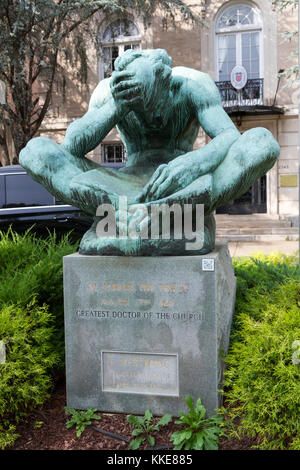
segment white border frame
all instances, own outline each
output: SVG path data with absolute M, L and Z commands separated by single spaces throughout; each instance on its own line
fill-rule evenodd
M 146 395 L 159 396 L 174 397 L 178 398 L 180 396 L 179 369 L 179 362 L 178 353 L 168 353 L 146 352 L 123 351 L 107 350 L 101 350 L 101 389 L 102 393 L 118 393 L 130 395 Z M 146 392 L 143 393 L 139 392 L 120 391 L 112 390 L 104 390 L 104 369 L 103 365 L 104 365 L 103 353 L 132 354 L 139 354 L 155 356 L 155 355 L 160 356 L 170 356 L 175 357 L 176 361 L 177 371 L 176 369 L 177 374 L 177 378 L 176 382 L 177 388 L 177 393 L 173 394 Z

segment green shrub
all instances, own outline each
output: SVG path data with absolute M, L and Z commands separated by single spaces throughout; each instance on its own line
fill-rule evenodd
M 47 238 L 43 239 L 37 237 L 28 230 L 24 235 L 20 235 L 10 229 L 8 232 L 0 232 L 0 304 L 19 303 L 26 305 L 34 296 L 40 304 L 46 303 L 62 324 L 63 308 L 62 258 L 66 255 L 70 254 L 77 250 L 77 246 L 70 243 L 68 235 L 57 241 L 56 234 L 50 234 Z
M 13 445 L 15 441 L 19 436 L 20 435 L 16 433 L 16 427 L 12 425 L 9 425 L 4 429 L 0 423 L 0 449 L 4 450 L 5 448 Z
M 300 292 L 299 269 L 289 257 L 282 257 L 282 261 L 265 257 L 265 259 L 239 261 L 237 272 L 240 280 L 235 317 L 235 332 L 227 360 L 228 367 L 225 373 L 226 402 L 230 418 L 240 418 L 239 432 L 259 437 L 261 449 L 300 449 L 299 442 L 300 423 L 299 419 L 300 399 L 300 366 L 293 363 L 294 345 L 300 338 Z M 252 285 L 248 291 L 241 289 L 241 283 L 249 285 L 250 281 Z M 286 258 L 287 264 L 282 263 Z
M 266 255 L 257 253 L 253 258 L 233 258 L 233 264 L 237 281 L 237 287 L 235 307 L 235 313 L 231 333 L 231 342 L 239 340 L 240 322 L 241 320 L 240 313 L 248 315 L 252 318 L 259 320 L 264 317 L 266 298 L 272 298 L 273 292 L 277 291 L 281 285 L 291 279 L 300 279 L 299 261 L 295 254 L 287 256 L 279 253 L 273 253 Z
M 96 414 L 97 410 L 96 408 L 91 408 L 87 410 L 78 410 L 65 407 L 66 412 L 71 415 L 71 419 L 66 423 L 66 428 L 70 428 L 74 426 L 76 427 L 76 436 L 79 438 L 87 426 L 91 424 L 92 420 L 100 420 L 102 417 Z
M 77 250 L 77 245 L 72 245 L 67 235 L 57 241 L 56 234 L 51 234 L 45 239 L 39 238 L 29 231 L 22 236 L 10 229 L 5 233 L 0 231 L 0 306 L 15 304 L 26 306 L 35 297 L 39 305 L 47 304 L 50 311 L 54 316 L 57 333 L 53 337 L 54 345 L 60 353 L 61 359 L 60 368 L 64 367 L 63 290 L 63 273 L 62 260 L 63 256 L 70 254 Z
M 218 450 L 219 442 L 219 436 L 223 433 L 222 426 L 225 426 L 222 416 L 218 415 L 211 416 L 206 418 L 206 410 L 202 403 L 200 398 L 197 399 L 195 407 L 191 396 L 188 395 L 184 398 L 189 409 L 188 415 L 179 410 L 180 418 L 174 422 L 183 426 L 184 426 L 184 429 L 174 432 L 169 440 L 174 443 L 174 450 L 180 450 L 183 448 L 186 450 Z
M 5 439 L 10 445 L 9 438 L 13 436 L 15 430 L 10 423 L 13 419 L 16 423 L 31 409 L 35 406 L 43 403 L 48 396 L 51 383 L 51 377 L 50 372 L 60 359 L 58 352 L 53 347 L 54 324 L 53 317 L 48 311 L 47 306 L 38 306 L 34 300 L 26 307 L 16 305 L 4 306 L 0 311 L 0 340 L 4 342 L 6 347 L 6 361 L 0 365 L 0 434 L 3 448 Z
M 48 238 L 42 239 L 37 237 L 29 230 L 24 235 L 20 235 L 10 229 L 5 233 L 0 231 L 0 338 L 6 345 L 7 360 L 5 364 L 0 364 L 0 449 L 11 445 L 17 436 L 14 424 L 9 424 L 25 416 L 28 411 L 35 406 L 43 403 L 48 396 L 52 375 L 56 369 L 62 369 L 64 365 L 63 295 L 62 268 L 62 257 L 75 251 L 77 247 L 72 245 L 66 235 L 58 242 L 55 234 L 49 234 Z
M 136 439 L 131 440 L 130 445 L 130 450 L 136 450 L 140 447 L 143 442 L 147 440 L 151 447 L 155 445 L 155 437 L 151 434 L 155 431 L 159 431 L 161 426 L 166 426 L 170 422 L 172 418 L 171 414 L 166 414 L 159 419 L 155 424 L 154 418 L 150 410 L 148 408 L 145 412 L 144 417 L 140 416 L 132 415 L 127 415 L 127 422 L 134 427 L 132 434 Z

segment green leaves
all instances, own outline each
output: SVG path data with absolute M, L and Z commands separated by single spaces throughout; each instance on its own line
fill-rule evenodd
M 140 437 L 135 439 L 130 442 L 130 449 L 133 450 L 137 450 L 144 441 L 146 439 L 143 435 L 143 437 Z
M 152 420 L 153 416 L 149 409 L 147 409 L 144 416 L 144 422 L 146 427 L 148 427 L 150 424 Z
M 0 448 L 6 441 L 9 446 L 15 433 L 11 431 L 10 421 L 18 421 L 25 415 L 24 410 L 28 411 L 34 407 L 43 403 L 49 396 L 49 391 L 51 384 L 51 372 L 60 362 L 59 354 L 53 346 L 55 334 L 53 326 L 54 318 L 48 311 L 47 306 L 39 306 L 34 299 L 25 306 L 12 304 L 0 306 L 0 341 L 4 341 L 6 348 L 6 361 L 0 365 Z
M 293 346 L 300 340 L 300 311 L 299 300 L 300 292 L 299 269 L 298 261 L 295 260 L 294 266 L 290 265 L 290 275 L 274 286 L 272 291 L 265 292 L 255 278 L 256 286 L 247 294 L 247 301 L 240 304 L 236 310 L 235 318 L 239 325 L 239 335 L 232 338 L 230 350 L 226 359 L 227 367 L 225 374 L 226 397 L 227 409 L 231 419 L 238 417 L 240 421 L 239 430 L 239 435 L 246 434 L 252 437 L 259 437 L 259 448 L 264 449 L 281 449 L 300 448 L 297 439 L 299 434 L 300 384 L 300 370 L 299 365 L 295 364 L 295 350 Z M 279 269 L 278 263 L 275 257 L 273 265 Z M 289 260 L 286 256 L 286 267 L 289 268 Z M 270 284 L 273 277 L 270 269 Z M 281 265 L 280 271 L 285 272 Z M 267 257 L 270 263 L 271 257 Z
M 133 415 L 129 415 L 128 417 L 127 415 L 127 420 L 130 424 L 138 429 L 142 429 L 144 424 L 144 419 L 142 417 Z
M 155 446 L 155 438 L 151 433 L 155 431 L 159 431 L 161 426 L 166 426 L 172 420 L 172 415 L 166 413 L 156 424 L 151 412 L 148 408 L 145 412 L 144 417 L 132 415 L 127 416 L 127 422 L 133 426 L 132 436 L 137 437 L 130 442 L 130 446 L 131 450 L 135 450 L 139 448 L 143 442 L 147 441 L 150 446 Z
M 10 134 L 12 135 L 17 155 L 30 139 L 36 135 L 49 109 L 55 85 L 62 86 L 66 76 L 78 85 L 88 84 L 88 66 L 87 61 L 88 53 L 93 47 L 95 54 L 99 49 L 99 20 L 92 21 L 92 16 L 98 13 L 109 25 L 112 17 L 122 17 L 132 10 L 147 24 L 157 9 L 174 25 L 176 12 L 187 22 L 202 23 L 183 0 L 36 0 L 0 0 L 0 80 L 5 82 L 7 90 L 7 98 L 5 106 L 0 104 L 0 141 L 6 151 L 5 157 L 1 157 L 2 164 L 17 163 L 17 157 L 9 151 Z M 36 86 L 38 82 L 43 88 L 43 100 L 36 100 Z M 4 123 L 10 128 L 10 133 L 1 128 Z
M 182 431 L 177 431 L 172 434 L 171 439 L 171 440 L 176 448 L 181 445 L 181 447 L 184 443 L 189 441 L 192 436 L 192 430 L 186 430 Z M 181 422 L 178 424 L 182 424 Z
M 278 34 L 284 39 L 281 44 L 285 42 L 294 40 L 294 47 L 291 52 L 287 58 L 290 65 L 285 67 L 285 70 L 278 74 L 278 78 L 285 77 L 285 83 L 281 89 L 287 88 L 294 87 L 299 77 L 298 51 L 294 52 L 297 48 L 296 43 L 297 37 L 299 33 L 299 27 L 294 26 L 295 29 L 283 31 Z M 296 14 L 295 10 L 296 10 L 299 4 L 299 0 L 273 0 L 273 4 L 281 13 L 287 17 L 292 14 Z M 285 19 L 285 25 L 293 24 Z
M 170 414 L 166 414 L 158 421 L 157 425 L 158 427 L 160 426 L 164 426 L 170 423 L 171 419 L 172 419 L 172 415 Z
M 0 341 L 5 342 L 6 356 L 6 362 L 0 365 L 0 448 L 13 444 L 16 434 L 14 428 L 10 423 L 18 422 L 34 407 L 41 404 L 48 398 L 52 383 L 52 375 L 64 367 L 63 306 L 62 257 L 75 251 L 76 247 L 72 245 L 67 236 L 58 242 L 54 234 L 45 239 L 39 239 L 28 231 L 24 234 L 20 235 L 10 229 L 7 233 L 0 232 Z
M 72 409 L 65 406 L 65 410 L 67 413 L 72 415 L 71 419 L 66 423 L 66 428 L 70 428 L 74 426 L 76 427 L 76 437 L 80 437 L 83 431 L 85 430 L 86 426 L 90 425 L 92 419 L 98 420 L 102 418 L 94 413 L 98 410 L 94 408 L 91 408 L 85 411 Z
M 222 428 L 225 424 L 221 416 L 216 415 L 205 419 L 206 411 L 199 397 L 194 408 L 193 398 L 187 394 L 185 400 L 189 410 L 188 415 L 180 411 L 180 418 L 174 423 L 183 425 L 184 429 L 173 433 L 170 440 L 173 442 L 175 451 L 183 448 L 186 450 L 200 450 L 204 449 L 209 450 L 218 450 L 219 437 L 223 432 Z M 145 441 L 151 446 L 155 446 L 155 437 L 151 434 L 155 431 L 159 431 L 161 426 L 165 426 L 170 423 L 172 416 L 166 413 L 156 424 L 150 410 L 146 410 L 144 417 L 131 415 L 127 416 L 127 420 L 134 428 L 132 435 L 136 438 L 131 441 L 130 446 L 132 450 L 138 449 Z
M 202 403 L 200 398 L 197 399 L 195 408 L 194 406 L 194 402 L 191 396 L 188 395 L 184 398 L 189 409 L 188 414 L 184 414 L 181 410 L 179 413 L 181 415 L 179 419 L 175 421 L 175 424 L 182 424 L 185 428 L 181 431 L 177 431 L 173 433 L 170 440 L 173 442 L 175 450 L 180 450 L 183 448 L 186 450 L 218 450 L 219 437 L 223 432 L 222 428 L 225 424 L 220 416 L 216 415 L 205 419 L 206 410 Z

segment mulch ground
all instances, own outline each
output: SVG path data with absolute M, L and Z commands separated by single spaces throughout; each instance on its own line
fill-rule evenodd
M 126 414 L 109 414 L 101 413 L 101 421 L 93 420 L 91 425 L 86 427 L 80 438 L 76 437 L 76 433 L 75 428 L 67 429 L 66 424 L 70 417 L 66 413 L 64 409 L 66 405 L 65 384 L 61 381 L 56 387 L 52 394 L 51 398 L 41 407 L 37 409 L 29 415 L 26 423 L 22 423 L 17 427 L 17 431 L 20 436 L 10 450 L 130 450 L 129 446 L 129 442 L 132 438 L 132 427 L 126 420 Z M 171 434 L 180 427 L 172 422 L 164 427 L 158 432 L 153 433 L 156 448 L 167 448 L 172 449 L 170 442 Z M 231 440 L 222 437 L 220 445 L 220 450 L 250 450 L 252 446 L 257 443 L 254 439 L 244 438 L 240 440 L 235 439 Z M 122 441 L 105 434 L 106 433 L 114 433 L 128 441 L 126 442 Z M 100 428 L 105 433 L 96 431 L 94 427 Z M 140 449 L 147 449 L 146 445 Z

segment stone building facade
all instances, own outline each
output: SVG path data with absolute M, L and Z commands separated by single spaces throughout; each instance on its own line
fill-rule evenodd
M 298 215 L 298 106 L 299 96 L 297 87 L 286 88 L 284 79 L 278 80 L 278 71 L 291 65 L 289 56 L 297 47 L 296 41 L 284 42 L 281 33 L 286 30 L 297 29 L 297 11 L 289 10 L 279 14 L 270 0 L 234 0 L 230 1 L 214 0 L 189 0 L 188 4 L 203 20 L 203 26 L 191 26 L 179 21 L 175 30 L 163 20 L 158 12 L 146 29 L 142 20 L 133 12 L 128 11 L 127 18 L 110 17 L 109 21 L 99 16 L 93 19 L 97 22 L 101 44 L 100 56 L 91 46 L 89 54 L 89 92 L 79 86 L 74 85 L 71 79 L 67 82 L 67 101 L 62 103 L 61 92 L 58 86 L 53 98 L 51 108 L 41 130 L 41 135 L 45 135 L 58 141 L 63 138 L 66 127 L 75 119 L 83 115 L 87 108 L 90 94 L 100 80 L 111 73 L 115 58 L 127 49 L 164 48 L 173 59 L 173 66 L 181 65 L 197 69 L 210 74 L 219 87 L 224 107 L 242 133 L 249 128 L 261 126 L 269 129 L 280 144 L 281 151 L 279 160 L 266 176 L 257 181 L 248 193 L 220 210 L 224 213 L 266 213 L 271 216 L 284 218 Z M 114 129 L 106 137 L 100 146 L 88 156 L 99 162 L 113 166 L 119 166 L 127 157 L 118 132 Z M 236 64 L 246 68 L 248 81 L 243 90 L 238 92 L 232 88 L 230 81 L 231 71 Z M 200 131 L 194 147 L 204 146 L 209 138 Z

